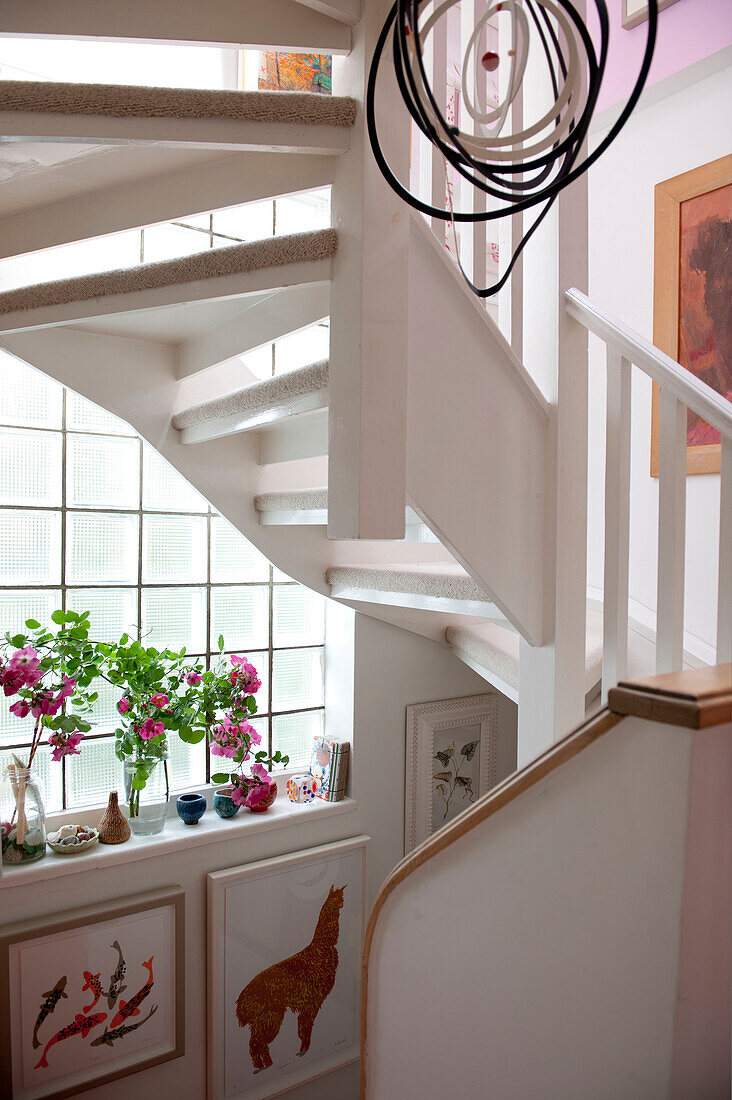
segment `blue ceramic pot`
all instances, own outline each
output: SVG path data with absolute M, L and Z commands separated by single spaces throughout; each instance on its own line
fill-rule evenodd
M 218 788 L 214 793 L 213 804 L 215 812 L 223 819 L 231 818 L 239 812 L 240 806 L 234 802 L 231 796 L 232 787 Z
M 206 800 L 201 794 L 182 794 L 177 800 L 176 807 L 178 815 L 186 825 L 196 825 L 205 812 L 207 807 Z

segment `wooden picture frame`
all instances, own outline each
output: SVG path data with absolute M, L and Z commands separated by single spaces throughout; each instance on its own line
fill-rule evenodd
M 405 850 L 407 854 L 492 788 L 497 781 L 498 698 L 495 691 L 474 696 L 412 705 L 406 707 Z M 439 788 L 446 787 L 444 795 Z M 449 773 L 452 779 L 443 778 Z
M 359 1057 L 361 960 L 368 892 L 369 836 L 358 837 L 208 874 L 208 1099 L 223 1100 L 235 1097 L 257 1100 L 276 1095 L 351 1063 Z M 298 1012 L 291 1005 L 298 998 Z
M 648 20 L 648 7 L 647 0 L 622 0 L 622 9 L 621 22 L 624 29 L 629 30 Z M 677 0 L 658 0 L 658 8 L 659 12 L 677 2 Z
M 699 198 L 732 184 L 732 155 L 729 155 L 657 184 L 655 188 L 653 343 L 676 361 L 680 361 L 681 263 L 682 205 L 690 200 Z M 719 443 L 693 445 L 687 447 L 687 474 L 707 474 L 720 472 L 721 450 Z M 651 442 L 651 476 L 657 477 L 659 470 L 659 399 L 658 384 L 653 383 Z
M 16 924 L 0 930 L 0 1096 L 20 1100 L 61 1100 L 183 1055 L 185 1048 L 185 891 L 177 886 Z M 80 960 L 89 961 L 88 973 L 79 966 Z M 77 1027 L 75 1032 L 63 1036 L 66 1027 Z M 141 1031 L 151 1019 L 155 1026 Z M 150 959 L 142 959 L 152 947 Z

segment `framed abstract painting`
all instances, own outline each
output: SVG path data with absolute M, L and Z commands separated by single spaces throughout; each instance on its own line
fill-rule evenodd
M 732 172 L 732 154 L 658 184 L 655 189 L 654 275 L 654 344 L 728 400 L 732 401 Z M 687 420 L 687 474 L 707 474 L 720 472 L 720 433 L 689 410 Z M 654 383 L 651 448 L 651 476 L 659 476 L 659 410 L 658 387 Z
M 356 1060 L 359 1054 L 360 971 L 367 890 L 367 861 L 370 838 L 362 836 L 208 875 L 209 983 L 208 1030 L 208 1100 L 240 1097 L 255 1100 L 275 1095 Z
M 173 887 L 7 927 L 0 934 L 0 1096 L 19 1100 L 60 1100 L 184 1054 L 184 1024 L 185 894 L 181 888 Z
M 497 777 L 497 730 L 498 704 L 495 692 L 479 695 L 407 706 L 406 718 L 405 853 L 410 851 L 465 810 L 495 785 Z

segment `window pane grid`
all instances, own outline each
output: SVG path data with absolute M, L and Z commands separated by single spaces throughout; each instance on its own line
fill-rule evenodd
M 179 647 L 187 630 L 194 633 L 186 654 L 209 667 L 220 658 L 216 638 L 223 632 L 226 645 L 224 656 L 249 654 L 264 683 L 257 697 L 259 710 L 253 721 L 270 753 L 278 748 L 291 754 L 291 765 L 307 764 L 312 731 L 323 728 L 322 685 L 300 684 L 293 673 L 317 651 L 323 653 L 324 633 L 314 637 L 312 607 L 323 598 L 304 589 L 305 601 L 296 599 L 297 582 L 287 579 L 217 513 L 177 472 L 118 419 L 52 382 L 61 392 L 56 404 L 48 400 L 39 413 L 21 411 L 15 420 L 15 390 L 9 396 L 12 417 L 0 414 L 0 427 L 31 438 L 60 440 L 60 498 L 57 504 L 12 501 L 12 482 L 0 509 L 0 612 L 4 610 L 3 628 L 21 629 L 25 618 L 34 617 L 47 624 L 52 609 L 91 610 L 100 640 L 116 640 L 122 632 L 159 646 Z M 120 783 L 107 704 L 84 739 L 92 750 L 86 765 L 64 759 L 50 774 L 49 811 L 79 807 L 104 798 L 106 788 Z M 173 743 L 168 764 L 172 789 L 208 782 L 212 771 L 208 745 L 189 746 Z M 28 747 L 31 734 L 22 721 L 0 718 L 0 755 Z M 101 471 L 105 453 L 127 461 L 125 471 Z M 77 454 L 90 454 L 88 478 L 74 468 Z M 156 638 L 155 613 L 159 609 L 165 624 Z M 91 776 L 92 757 L 102 765 L 103 775 Z M 30 526 L 24 544 L 17 536 L 24 523 Z M 148 541 L 148 531 L 157 531 L 157 543 L 151 550 Z M 277 610 L 295 600 L 289 616 Z M 38 751 L 46 772 L 48 749 Z M 174 612 L 178 631 L 170 630 Z M 183 577 L 193 569 L 195 580 Z

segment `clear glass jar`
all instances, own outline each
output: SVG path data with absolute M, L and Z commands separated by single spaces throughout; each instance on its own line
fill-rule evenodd
M 46 855 L 46 828 L 42 786 L 30 769 L 11 762 L 6 765 L 0 786 L 0 824 L 2 863 L 5 868 L 37 861 Z
M 168 810 L 169 789 L 167 767 L 167 752 L 161 757 L 136 756 L 125 759 L 123 764 L 125 797 L 127 802 L 129 823 L 132 833 L 136 835 L 153 835 L 161 832 L 164 826 Z

